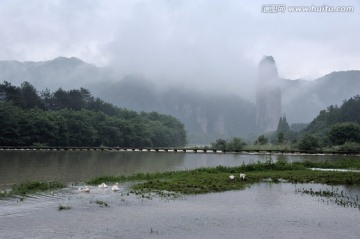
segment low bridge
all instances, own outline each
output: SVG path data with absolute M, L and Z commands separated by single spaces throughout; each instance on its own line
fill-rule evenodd
M 350 152 L 338 151 L 330 151 L 314 150 L 310 151 L 302 150 L 276 150 L 270 149 L 266 150 L 258 150 L 254 149 L 250 150 L 236 150 L 232 151 L 224 150 L 220 150 L 207 148 L 185 147 L 181 148 L 159 147 L 103 147 L 49 147 L 27 146 L 0 146 L 0 150 L 21 150 L 48 151 L 120 151 L 127 152 L 125 151 L 134 152 L 163 152 L 186 153 L 236 153 L 259 154 L 303 154 L 320 155 L 324 154 L 329 155 L 333 154 L 352 155 L 359 155 L 360 157 L 360 152 L 354 151 Z

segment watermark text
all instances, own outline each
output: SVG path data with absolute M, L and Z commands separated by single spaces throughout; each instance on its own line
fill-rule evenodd
M 264 13 L 287 13 L 285 12 L 292 13 L 352 13 L 356 10 L 354 6 L 340 6 L 318 5 L 296 6 L 289 6 L 285 4 L 263 4 L 261 7 L 261 12 Z

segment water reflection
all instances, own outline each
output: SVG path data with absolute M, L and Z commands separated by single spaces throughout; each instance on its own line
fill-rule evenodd
M 66 183 L 84 181 L 98 176 L 109 175 L 117 176 L 120 175 L 128 175 L 139 172 L 151 172 L 175 170 L 192 169 L 202 167 L 215 167 L 219 165 L 233 166 L 267 160 L 270 156 L 268 155 L 246 154 L 183 153 L 145 152 L 127 152 L 105 151 L 20 151 L 4 150 L 0 152 L 0 189 L 8 188 L 10 185 L 26 181 L 33 180 L 45 181 L 54 180 L 60 181 Z M 350 157 L 348 156 L 327 156 L 305 155 L 272 155 L 271 157 L 274 161 L 279 160 L 295 161 L 310 160 L 314 161 L 329 160 L 335 160 L 340 157 Z
M 172 155 L 171 160 L 166 154 L 156 153 L 134 152 L 113 152 L 109 151 L 105 152 L 93 151 L 84 152 L 80 151 L 63 151 L 59 152 L 39 151 L 8 151 L 6 152 L 1 152 L 0 169 L 0 185 L 7 185 L 21 182 L 29 180 L 39 180 L 43 181 L 52 180 L 56 180 L 64 182 L 74 182 L 85 181 L 96 176 L 107 175 L 127 175 L 139 172 L 151 172 L 177 168 L 177 166 L 182 164 L 184 159 L 184 154 L 176 154 Z

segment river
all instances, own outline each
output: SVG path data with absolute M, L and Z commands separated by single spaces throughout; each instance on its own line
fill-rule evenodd
M 95 177 L 107 175 L 111 176 L 128 175 L 140 172 L 155 172 L 177 170 L 192 169 L 202 167 L 215 167 L 219 165 L 230 166 L 236 166 L 253 162 L 264 161 L 271 155 L 257 154 L 205 153 L 192 153 L 140 152 L 106 151 L 55 151 L 13 150 L 0 150 L 0 189 L 4 189 L 8 188 L 12 185 L 31 180 L 46 181 L 56 180 L 65 183 L 86 181 Z M 309 160 L 313 161 L 330 160 L 335 160 L 339 158 L 349 158 L 350 156 L 295 155 L 272 155 L 273 160 L 280 158 L 290 161 L 300 161 Z
M 295 192 L 299 188 L 325 189 L 334 190 L 331 186 L 314 184 L 266 183 L 253 184 L 244 190 L 188 196 L 172 199 L 163 198 L 155 195 L 150 199 L 134 194 L 128 194 L 128 184 L 120 185 L 121 190 L 119 192 L 93 187 L 90 194 L 79 193 L 76 186 L 71 186 L 59 191 L 34 195 L 24 199 L 14 198 L 0 200 L 0 238 L 208 238 L 327 238 L 359 238 L 360 230 L 358 223 L 360 219 L 360 209 L 356 208 L 340 206 L 334 201 Z M 66 183 L 83 181 L 102 175 L 128 175 L 133 173 L 189 169 L 200 167 L 214 167 L 218 165 L 232 166 L 266 160 L 269 155 L 244 154 L 157 153 L 153 152 L 47 151 L 0 151 L 0 183 L 3 188 L 15 183 L 31 180 L 58 180 Z M 279 158 L 291 161 L 314 160 L 312 161 L 331 160 L 346 156 L 285 155 L 271 155 L 275 161 Z M 335 188 L 360 197 L 360 189 L 341 186 Z M 68 210 L 58 210 L 59 205 L 70 206 Z M 106 202 L 107 206 L 103 206 L 95 202 Z

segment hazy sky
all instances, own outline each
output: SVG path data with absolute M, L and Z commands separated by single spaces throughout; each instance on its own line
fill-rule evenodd
M 299 78 L 312 79 L 334 71 L 354 69 L 360 70 L 360 0 L 329 1 L 325 0 L 301 1 L 237 0 L 75 0 L 0 0 L 0 60 L 40 61 L 53 59 L 58 56 L 77 57 L 100 66 L 113 65 L 121 75 L 136 74 L 151 79 L 159 79 L 169 81 L 182 81 L 189 85 L 193 82 L 202 82 L 219 86 L 223 83 L 229 88 L 234 87 L 230 82 L 237 82 L 236 87 L 245 87 L 238 82 L 251 83 L 258 63 L 264 55 L 274 55 L 280 77 L 294 79 Z M 262 5 L 272 3 L 302 6 L 354 6 L 356 12 L 350 13 L 291 13 L 287 11 L 283 13 L 261 13 Z

